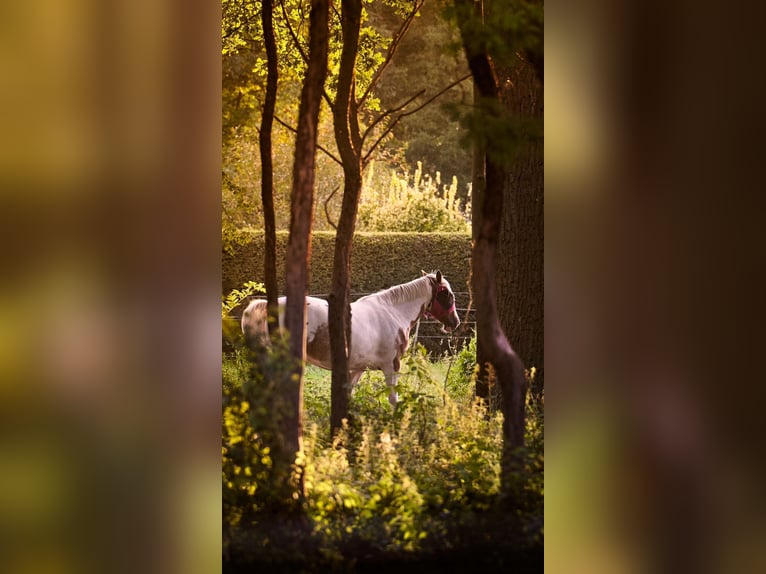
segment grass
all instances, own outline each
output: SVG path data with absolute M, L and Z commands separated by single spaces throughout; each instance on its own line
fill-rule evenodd
M 330 402 L 331 372 L 312 365 L 307 365 L 304 375 L 305 392 L 309 393 L 318 400 Z M 435 362 L 429 363 L 429 376 L 434 381 L 426 381 L 427 388 L 435 393 L 442 392 L 444 388 L 432 383 L 444 382 L 450 364 L 450 359 L 441 359 Z M 358 388 L 364 388 L 370 390 L 386 385 L 382 372 L 378 371 L 367 371 L 359 381 Z M 400 379 L 400 384 L 404 384 L 408 388 L 421 388 L 422 381 L 416 379 L 413 375 L 405 373 Z
M 443 358 L 432 361 L 428 360 L 422 347 L 417 350 L 416 360 L 411 353 L 405 357 L 397 386 L 400 399 L 411 400 L 415 397 L 426 397 L 432 401 L 444 403 L 445 388 L 452 398 L 465 402 L 471 399 L 468 387 L 459 390 L 455 389 L 455 385 L 444 385 L 449 373 L 451 382 L 457 373 L 458 367 L 454 358 Z M 330 402 L 331 392 L 331 372 L 312 365 L 307 365 L 304 374 L 304 402 L 305 418 L 304 423 L 307 428 L 313 424 L 317 425 L 317 435 L 323 443 L 329 436 Z M 377 416 L 388 420 L 388 415 L 392 414 L 388 397 L 389 391 L 382 372 L 367 370 L 352 391 L 350 403 L 350 413 L 354 415 Z

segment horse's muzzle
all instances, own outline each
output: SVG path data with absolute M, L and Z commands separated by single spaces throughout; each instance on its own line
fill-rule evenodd
M 460 319 L 455 314 L 454 317 L 448 317 L 447 320 L 443 324 L 444 330 L 448 333 L 450 333 L 456 329 L 460 324 Z

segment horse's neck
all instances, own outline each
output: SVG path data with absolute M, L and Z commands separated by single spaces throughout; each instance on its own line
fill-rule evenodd
M 396 310 L 397 314 L 401 316 L 403 320 L 409 323 L 416 320 L 419 316 L 424 306 L 428 304 L 431 296 L 431 290 L 430 283 L 426 277 L 393 287 L 385 293 L 385 297 L 388 303 L 392 305 Z

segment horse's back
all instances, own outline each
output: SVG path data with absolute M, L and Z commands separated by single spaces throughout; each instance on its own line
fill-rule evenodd
M 307 343 L 308 349 L 314 348 L 316 356 L 308 356 L 309 360 L 319 366 L 329 365 L 329 349 L 326 354 L 321 351 L 325 347 L 329 348 L 328 311 L 328 301 L 314 297 L 306 297 L 306 323 Z M 263 299 L 253 299 L 242 313 L 241 326 L 247 342 L 251 344 L 257 342 L 268 344 L 267 311 L 267 302 Z M 284 329 L 284 317 L 286 301 L 286 296 L 278 297 L 279 313 L 279 323 L 280 329 Z

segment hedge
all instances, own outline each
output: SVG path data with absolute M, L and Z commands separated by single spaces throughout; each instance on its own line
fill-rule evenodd
M 353 294 L 372 292 L 409 281 L 421 276 L 421 270 L 430 271 L 440 270 L 452 286 L 454 291 L 466 291 L 470 268 L 471 234 L 455 233 L 360 232 L 355 234 L 351 257 L 352 279 L 351 290 Z M 222 253 L 222 285 L 224 294 L 240 287 L 249 280 L 263 282 L 263 232 L 259 230 L 244 230 L 239 232 L 236 241 L 229 241 Z M 313 234 L 312 245 L 310 294 L 325 296 L 330 290 L 334 248 L 335 232 L 317 232 Z M 288 231 L 277 233 L 277 256 L 279 291 L 284 294 L 285 259 Z

